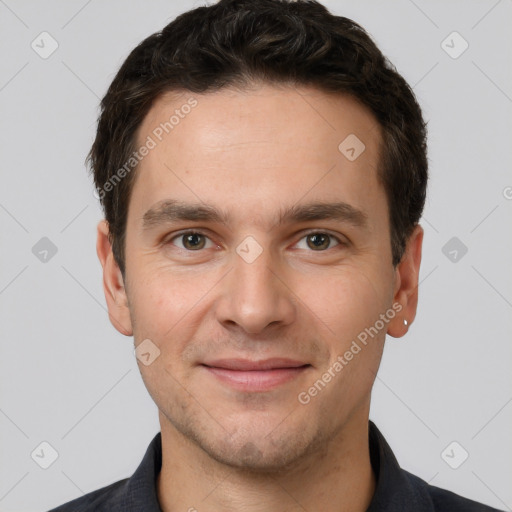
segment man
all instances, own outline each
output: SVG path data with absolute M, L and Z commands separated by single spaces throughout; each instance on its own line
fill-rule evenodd
M 427 181 L 426 128 L 421 111 L 408 85 L 387 61 L 363 29 L 349 19 L 333 16 L 317 2 L 270 0 L 221 0 L 218 4 L 189 11 L 141 43 L 125 61 L 104 98 L 95 142 L 88 156 L 106 219 L 99 224 L 97 247 L 110 319 L 117 330 L 134 338 L 142 378 L 159 409 L 160 430 L 133 477 L 110 485 L 53 510 L 206 511 L 484 511 L 493 509 L 432 486 L 400 468 L 384 438 L 369 418 L 370 398 L 387 334 L 399 338 L 406 333 L 416 314 L 423 230 L 418 223 L 423 209 Z

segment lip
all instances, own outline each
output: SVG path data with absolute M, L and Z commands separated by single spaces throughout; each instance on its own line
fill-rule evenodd
M 210 367 L 232 370 L 245 371 L 268 370 L 282 368 L 296 368 L 306 365 L 307 363 L 298 360 L 294 360 L 287 358 L 272 358 L 256 361 L 240 358 L 233 358 L 229 359 L 220 359 L 204 362 L 203 364 Z
M 208 362 L 201 365 L 213 376 L 217 379 L 239 390 L 248 392 L 267 391 L 291 381 L 299 376 L 311 366 L 310 364 L 286 358 L 274 358 L 258 361 L 254 361 L 243 359 L 222 359 Z

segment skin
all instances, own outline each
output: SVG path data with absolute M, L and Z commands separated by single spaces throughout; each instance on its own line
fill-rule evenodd
M 418 225 L 409 239 L 401 264 L 392 266 L 388 207 L 385 192 L 377 177 L 381 131 L 372 113 L 351 97 L 325 93 L 310 87 L 297 88 L 260 84 L 245 90 L 226 89 L 208 94 L 168 93 L 155 102 L 137 133 L 140 143 L 192 96 L 199 104 L 139 163 L 127 219 L 125 280 L 113 257 L 105 221 L 98 225 L 97 251 L 103 268 L 103 284 L 111 321 L 120 332 L 135 339 L 135 346 L 149 338 L 161 353 L 148 367 L 137 361 L 146 387 L 157 405 L 162 435 L 163 463 L 156 487 L 162 510 L 255 511 L 366 511 L 376 487 L 369 457 L 368 424 L 371 389 L 379 366 L 386 334 L 401 338 L 415 317 L 423 230 Z M 234 357 L 258 360 L 274 357 L 289 357 L 311 365 L 296 378 L 265 392 L 238 391 L 209 373 L 200 363 L 209 359 Z M 207 203 L 227 213 L 229 224 L 206 221 L 174 221 L 143 228 L 143 215 L 166 199 Z M 363 212 L 367 220 L 365 227 L 331 219 L 276 224 L 279 211 L 296 204 L 342 201 Z M 394 303 L 402 308 L 323 389 L 304 406 L 298 400 L 299 393 L 307 390 L 348 350 L 358 334 L 374 324 Z M 352 163 L 337 148 L 350 133 L 365 143 L 365 151 Z M 235 249 L 249 235 L 263 248 L 260 256 L 248 264 Z M 175 234 L 185 229 L 200 230 L 199 251 Z M 309 231 L 334 235 L 318 249 L 307 235 Z

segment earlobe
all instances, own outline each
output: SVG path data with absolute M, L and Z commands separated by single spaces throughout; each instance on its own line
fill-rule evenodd
M 395 292 L 393 302 L 401 306 L 400 310 L 393 320 L 389 323 L 387 332 L 390 336 L 398 338 L 405 335 L 414 319 L 416 314 L 418 299 L 419 269 L 420 270 L 423 236 L 423 228 L 417 224 L 407 242 L 403 257 L 395 270 L 396 274 L 396 279 Z
M 113 326 L 122 334 L 128 336 L 133 335 L 130 313 L 123 276 L 114 257 L 109 237 L 109 229 L 108 224 L 104 219 L 98 224 L 97 231 L 97 242 L 96 246 L 98 257 L 102 266 L 103 272 L 103 287 L 108 309 L 109 318 Z

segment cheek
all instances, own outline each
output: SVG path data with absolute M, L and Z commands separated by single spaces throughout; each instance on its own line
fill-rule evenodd
M 309 277 L 301 280 L 297 294 L 301 298 L 306 310 L 313 316 L 312 321 L 319 323 L 320 328 L 325 328 L 326 333 L 331 339 L 334 335 L 341 341 L 351 339 L 366 327 L 373 324 L 380 313 L 386 310 L 388 294 L 381 277 L 377 274 L 371 275 L 363 269 L 348 265 L 339 268 L 324 278 L 317 276 L 314 280 Z
M 145 273 L 145 277 L 141 276 L 133 283 L 131 294 L 131 312 L 135 320 L 134 336 L 137 341 L 146 338 L 158 340 L 175 324 L 185 315 L 190 298 L 189 294 L 183 292 L 182 287 L 168 276 L 157 271 Z
M 133 284 L 131 296 L 131 314 L 135 320 L 134 335 L 137 342 L 147 338 L 154 340 L 162 350 L 177 352 L 182 349 L 180 340 L 186 340 L 191 337 L 198 324 L 198 319 L 203 317 L 208 303 L 208 296 L 219 277 L 217 273 L 211 272 L 194 273 L 189 270 L 185 273 L 175 269 L 171 269 L 166 265 L 162 265 L 147 263 Z
M 157 404 L 163 403 L 161 395 L 165 389 L 166 400 L 178 400 L 179 390 L 174 379 L 181 381 L 183 377 L 182 355 L 188 340 L 194 337 L 195 323 L 191 321 L 198 310 L 201 292 L 190 279 L 181 277 L 153 268 L 139 277 L 132 288 L 131 311 L 134 327 L 134 339 L 137 346 L 147 339 L 156 345 L 158 356 L 147 366 L 141 360 L 138 365 L 145 385 Z

